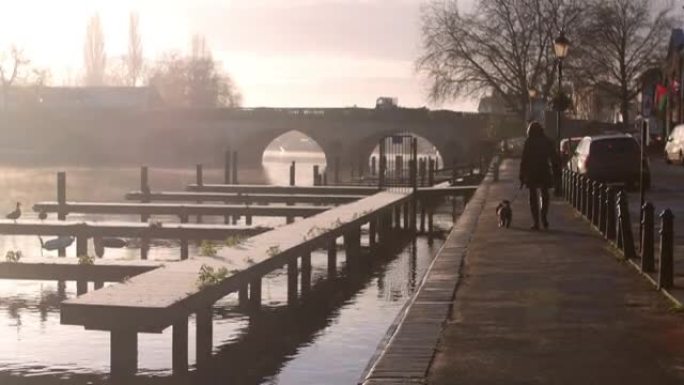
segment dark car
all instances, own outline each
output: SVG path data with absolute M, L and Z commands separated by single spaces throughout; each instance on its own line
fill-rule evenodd
M 639 185 L 640 177 L 640 162 L 641 156 L 639 144 L 631 135 L 623 134 L 614 134 L 585 137 L 579 143 L 573 156 L 568 163 L 569 168 L 594 180 L 607 183 L 623 184 L 630 189 Z M 646 188 L 650 187 L 650 169 L 647 160 L 645 166 L 645 180 Z

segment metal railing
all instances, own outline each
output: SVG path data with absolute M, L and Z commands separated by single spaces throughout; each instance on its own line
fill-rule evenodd
M 674 262 L 673 258 L 674 242 L 673 221 L 675 216 L 670 209 L 663 210 L 659 215 L 660 221 L 659 240 L 660 244 L 657 265 L 655 258 L 655 240 L 654 207 L 651 202 L 646 202 L 640 210 L 641 218 L 638 224 L 640 236 L 638 253 L 635 245 L 629 209 L 627 192 L 621 187 L 616 187 L 590 179 L 586 176 L 564 168 L 562 178 L 562 186 L 563 198 L 569 203 L 601 233 L 608 241 L 612 242 L 622 254 L 626 260 L 631 261 L 643 273 L 649 277 L 651 272 L 656 274 L 654 280 L 658 289 L 671 289 L 674 285 Z

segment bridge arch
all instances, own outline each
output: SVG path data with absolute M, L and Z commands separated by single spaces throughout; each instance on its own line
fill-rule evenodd
M 276 184 L 285 184 L 289 183 L 289 167 L 292 161 L 296 162 L 296 166 L 295 181 L 297 185 L 313 185 L 313 167 L 318 165 L 320 172 L 324 172 L 328 162 L 326 153 L 316 140 L 301 131 L 293 129 L 280 134 L 271 140 L 268 144 L 264 146 L 261 152 L 261 163 L 270 182 Z

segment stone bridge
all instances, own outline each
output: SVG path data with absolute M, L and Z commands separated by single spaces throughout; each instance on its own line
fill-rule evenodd
M 456 161 L 465 161 L 478 157 L 480 141 L 486 136 L 487 128 L 496 123 L 497 115 L 397 108 L 385 110 L 353 108 L 323 109 L 165 109 L 140 111 L 86 110 L 56 111 L 48 110 L 16 111 L 0 113 L 0 129 L 3 139 L 0 149 L 0 161 L 21 163 L 118 164 L 169 166 L 202 163 L 209 165 L 222 165 L 225 150 L 229 148 L 239 152 L 240 166 L 260 165 L 264 150 L 274 139 L 290 131 L 299 131 L 313 139 L 323 150 L 329 163 L 338 157 L 344 166 L 366 160 L 382 137 L 406 131 L 420 136 L 434 144 L 447 166 Z

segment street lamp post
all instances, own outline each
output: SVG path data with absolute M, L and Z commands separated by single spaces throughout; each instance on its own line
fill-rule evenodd
M 558 65 L 558 105 L 556 106 L 557 114 L 557 123 L 556 127 L 557 131 L 556 140 L 556 149 L 560 154 L 561 131 L 562 108 L 561 104 L 563 96 L 562 85 L 562 79 L 563 61 L 567 56 L 570 43 L 566 37 L 563 29 L 561 29 L 559 36 L 554 41 L 554 49 Z M 558 196 L 561 194 L 560 188 L 560 178 L 557 177 L 555 195 Z

